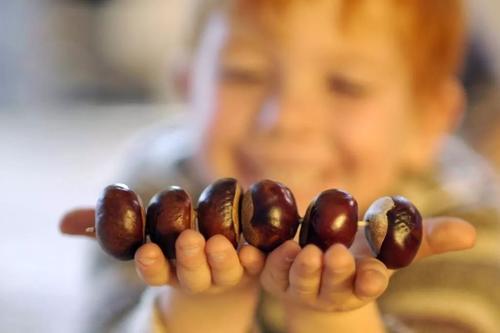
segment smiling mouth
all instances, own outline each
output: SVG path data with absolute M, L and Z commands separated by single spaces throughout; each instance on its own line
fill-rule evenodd
M 246 184 L 250 184 L 261 179 L 268 178 L 275 180 L 297 185 L 302 182 L 309 181 L 314 182 L 327 179 L 332 176 L 332 169 L 325 167 L 324 161 L 312 160 L 308 160 L 304 158 L 291 158 L 288 156 L 278 156 L 260 152 L 255 154 L 248 153 L 241 149 L 236 149 L 235 153 L 237 169 Z

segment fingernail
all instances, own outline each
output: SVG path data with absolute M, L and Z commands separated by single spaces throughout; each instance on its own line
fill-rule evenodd
M 223 252 L 217 252 L 213 253 L 209 253 L 209 259 L 212 261 L 217 262 L 221 262 L 225 260 L 226 258 L 226 254 Z
M 368 299 L 379 296 L 385 289 L 387 285 L 387 280 L 383 273 L 372 269 L 370 269 L 363 272 L 363 276 L 361 280 L 356 281 L 356 292 L 358 296 L 363 299 Z
M 156 262 L 156 257 L 143 257 L 139 259 L 139 261 L 142 265 L 147 266 L 149 266 Z
M 189 256 L 193 256 L 195 255 L 199 252 L 200 248 L 201 247 L 195 244 L 190 244 L 192 245 L 187 245 L 182 247 L 181 249 L 184 255 Z
M 365 272 L 365 279 L 367 275 L 372 284 L 377 288 L 374 289 L 380 289 L 385 285 L 386 281 L 386 276 L 382 273 L 376 270 L 371 269 L 366 271 Z
M 285 257 L 285 261 L 289 263 L 293 262 L 298 254 L 299 253 L 292 253 L 294 254 L 289 254 Z
M 349 267 L 347 266 L 343 267 L 336 267 L 332 268 L 332 273 L 338 275 L 342 275 L 348 272 L 349 271 Z

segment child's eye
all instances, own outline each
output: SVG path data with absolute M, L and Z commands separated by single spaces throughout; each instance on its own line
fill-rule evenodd
M 339 75 L 332 75 L 327 78 L 327 86 L 330 92 L 344 96 L 349 97 L 359 97 L 363 96 L 366 92 L 366 86 L 352 79 Z
M 267 80 L 267 75 L 265 71 L 247 68 L 241 67 L 222 67 L 220 73 L 220 78 L 223 82 L 231 84 L 243 85 L 252 86 L 256 86 L 265 84 Z

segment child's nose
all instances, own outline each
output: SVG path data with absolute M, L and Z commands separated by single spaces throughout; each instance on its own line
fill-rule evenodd
M 312 100 L 295 95 L 287 94 L 280 94 L 267 99 L 262 105 L 257 122 L 258 130 L 274 137 L 288 138 L 289 137 L 294 138 L 307 136 L 312 134 L 319 129 L 317 108 Z

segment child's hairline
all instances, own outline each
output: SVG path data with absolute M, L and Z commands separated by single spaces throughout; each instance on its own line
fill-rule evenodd
M 420 56 L 412 56 L 410 51 L 407 62 L 408 70 L 414 78 L 415 91 L 428 90 L 427 93 L 433 90 L 427 88 L 428 86 L 437 87 L 439 83 L 451 79 L 459 79 L 463 69 L 466 45 L 465 41 L 467 36 L 467 22 L 466 15 L 464 11 L 465 7 L 462 0 L 453 0 L 458 2 L 459 21 L 457 30 L 454 35 L 454 38 L 459 40 L 454 45 L 450 44 L 450 46 L 446 51 L 451 52 L 452 56 L 448 57 L 442 64 L 448 68 L 434 78 L 425 78 L 434 74 L 433 70 L 426 71 L 429 75 L 422 74 L 423 68 L 427 68 L 426 64 L 431 64 L 436 62 L 429 59 L 419 64 Z M 203 31 L 214 15 L 220 15 L 230 20 L 231 11 L 236 9 L 235 2 L 230 0 L 205 0 L 204 10 L 200 10 L 197 16 L 198 20 L 190 39 L 189 47 L 192 51 L 196 51 L 200 45 L 201 40 L 203 36 Z M 409 40 L 416 37 L 417 33 L 415 28 L 410 28 L 406 33 L 406 37 L 401 37 L 401 50 L 405 49 L 405 43 Z M 342 20 L 341 24 L 350 24 L 350 16 L 346 21 Z M 393 29 L 400 29 L 395 21 Z M 280 3 L 287 3 L 287 1 L 280 1 Z M 294 2 L 299 0 L 290 0 Z M 430 2 L 435 0 L 426 0 Z

